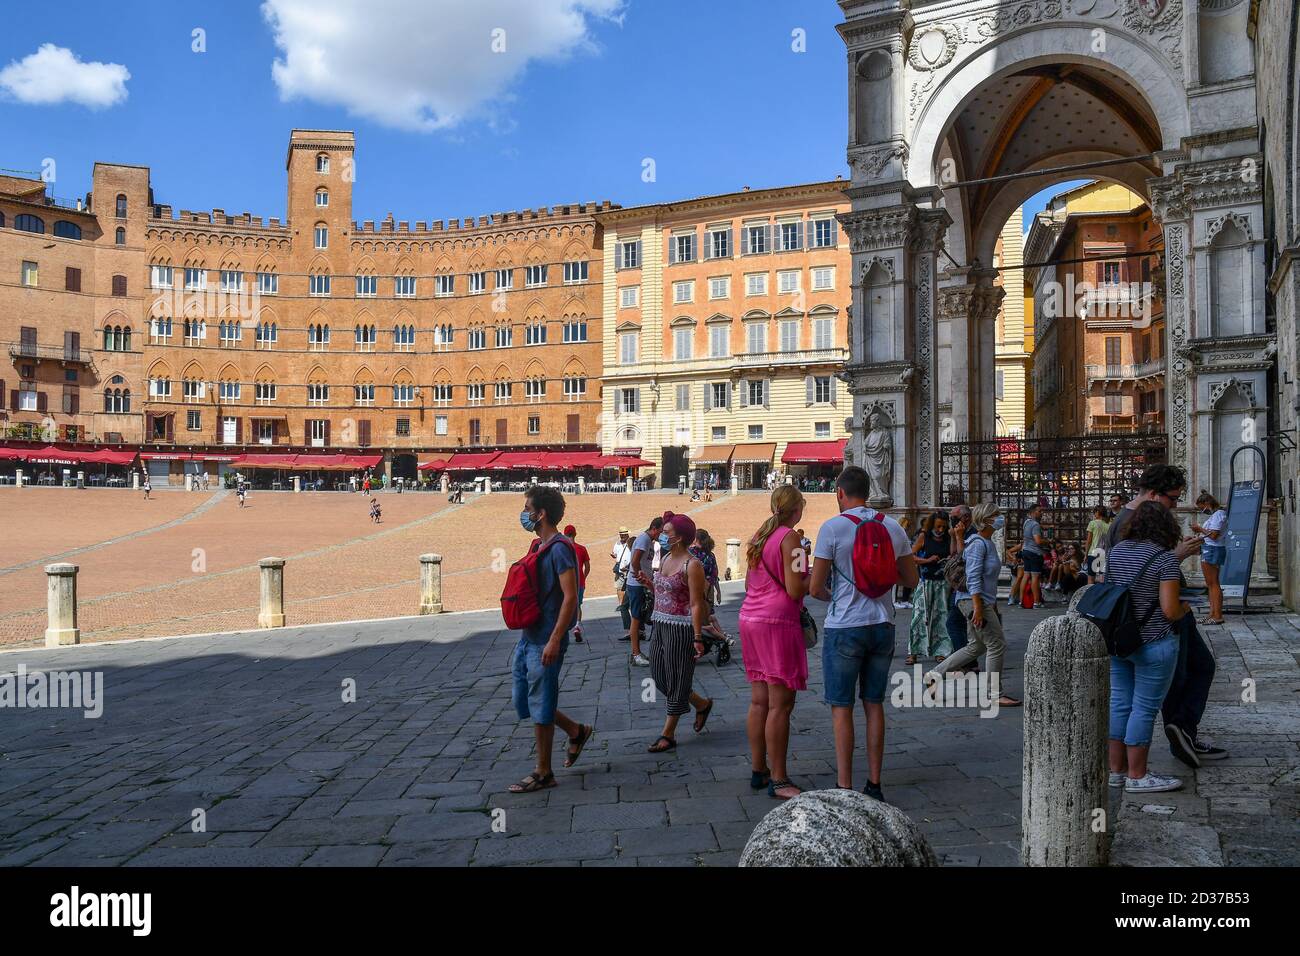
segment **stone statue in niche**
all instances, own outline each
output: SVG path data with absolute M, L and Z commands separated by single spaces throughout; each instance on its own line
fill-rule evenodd
M 893 502 L 891 492 L 894 461 L 893 431 L 882 410 L 877 408 L 871 410 L 868 416 L 866 433 L 864 441 L 864 466 L 871 481 L 871 496 L 868 502 L 873 508 L 889 508 Z

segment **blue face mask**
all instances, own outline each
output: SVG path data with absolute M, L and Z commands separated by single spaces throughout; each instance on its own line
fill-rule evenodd
M 658 542 L 661 547 L 665 549 L 669 548 L 669 541 L 668 537 L 666 533 L 662 533 L 659 535 Z
M 1005 517 L 1000 515 L 995 518 L 992 527 L 996 530 L 1001 530 L 1005 525 Z
M 531 513 L 526 509 L 520 512 L 520 523 L 524 530 L 531 533 L 536 529 L 537 523 L 533 518 Z

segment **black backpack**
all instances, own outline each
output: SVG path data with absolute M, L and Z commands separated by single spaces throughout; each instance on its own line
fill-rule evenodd
M 1142 566 L 1135 576 L 1128 583 L 1120 585 L 1109 580 L 1089 586 L 1076 605 L 1077 613 L 1097 626 L 1102 633 L 1109 655 L 1125 658 L 1140 648 L 1142 643 L 1141 632 L 1159 606 L 1159 597 L 1140 619 L 1136 615 L 1130 590 L 1132 584 L 1141 578 L 1162 552 L 1157 551 Z

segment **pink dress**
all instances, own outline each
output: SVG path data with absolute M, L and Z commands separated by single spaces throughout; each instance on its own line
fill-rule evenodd
M 740 633 L 745 671 L 748 681 L 779 684 L 796 691 L 805 690 L 808 672 L 807 652 L 800 622 L 801 603 L 790 598 L 785 588 L 785 573 L 780 548 L 784 537 L 795 533 L 793 529 L 779 528 L 765 544 L 760 565 L 747 571 L 745 596 L 739 616 Z

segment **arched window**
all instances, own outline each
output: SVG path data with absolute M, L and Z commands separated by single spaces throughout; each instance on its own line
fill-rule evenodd
M 126 245 L 126 233 L 124 227 L 118 227 L 115 231 L 115 245 Z
M 315 194 L 315 203 L 317 208 L 327 208 L 329 205 L 329 194 L 327 190 L 323 189 L 318 189 Z
M 4 215 L 3 211 L 0 211 L 0 227 L 4 227 L 6 223 L 5 215 Z
M 119 339 L 121 351 L 131 351 L 131 330 L 130 326 L 124 326 L 121 330 Z
M 121 410 L 124 413 L 129 413 L 131 409 L 130 392 L 130 388 L 122 389 Z
M 116 198 L 116 203 L 115 214 L 116 218 L 123 219 L 127 217 L 127 198 L 125 194 L 118 194 Z
M 314 228 L 314 247 L 319 250 L 327 249 L 328 245 L 328 226 L 324 223 L 317 223 Z
M 44 234 L 45 232 L 45 226 L 44 222 L 40 217 L 29 214 L 20 214 L 14 217 L 14 228 L 18 230 Z
M 53 230 L 53 234 L 57 237 L 78 240 L 82 239 L 82 232 L 81 227 L 72 222 L 64 220 L 59 220 L 54 223 Z
M 330 164 L 328 154 L 324 153 L 319 153 L 316 158 L 316 172 L 325 174 L 329 173 Z

